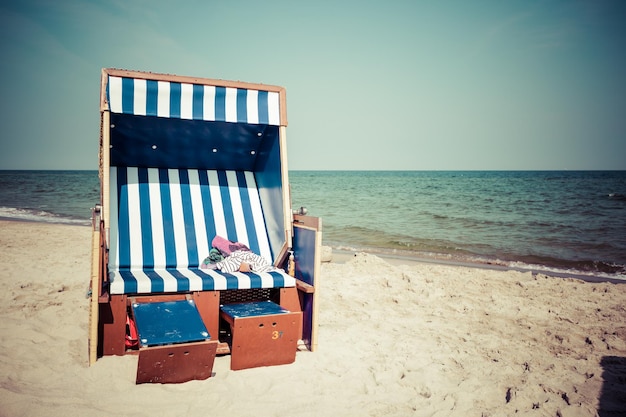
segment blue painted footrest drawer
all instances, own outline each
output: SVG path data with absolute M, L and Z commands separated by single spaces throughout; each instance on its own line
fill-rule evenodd
M 302 333 L 302 315 L 300 311 L 292 312 L 270 301 L 263 301 L 221 305 L 221 316 L 230 327 L 232 336 L 231 347 L 231 370 L 237 370 L 263 366 L 269 366 L 286 364 L 295 362 L 298 340 Z
M 241 318 L 290 313 L 289 311 L 271 301 L 262 301 L 256 302 L 222 305 L 221 310 L 232 318 Z
M 210 340 L 210 336 L 202 320 L 193 300 L 144 303 L 134 303 L 132 306 L 141 346 L 156 346 L 194 342 Z

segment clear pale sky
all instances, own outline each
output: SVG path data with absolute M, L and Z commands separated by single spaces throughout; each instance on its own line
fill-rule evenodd
M 96 169 L 99 134 L 99 87 L 101 67 L 110 67 L 274 84 L 286 87 L 289 123 L 287 131 L 290 169 L 403 169 L 409 170 L 626 169 L 626 0 L 560 0 L 306 1 L 132 1 L 22 0 L 0 4 L 0 127 L 0 169 Z

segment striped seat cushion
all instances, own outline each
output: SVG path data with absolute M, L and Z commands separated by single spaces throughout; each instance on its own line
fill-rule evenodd
M 208 256 L 212 239 L 217 235 L 246 244 L 254 252 L 264 257 L 271 263 L 273 259 L 258 191 L 253 173 L 244 171 L 110 167 L 110 241 L 109 266 L 111 294 L 120 294 L 287 287 L 295 286 L 295 279 L 281 271 L 262 273 L 228 273 L 199 269 L 200 262 Z

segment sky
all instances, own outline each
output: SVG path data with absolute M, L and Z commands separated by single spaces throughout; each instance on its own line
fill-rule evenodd
M 100 69 L 116 68 L 279 85 L 286 88 L 289 125 L 287 129 L 289 170 L 555 170 L 626 169 L 626 0 L 434 0 L 286 1 L 204 0 L 194 1 L 128 0 L 98 1 L 60 0 L 24 0 L 0 4 L 0 169 L 98 169 Z

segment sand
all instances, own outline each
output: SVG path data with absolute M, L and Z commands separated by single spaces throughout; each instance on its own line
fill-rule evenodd
M 516 272 L 423 263 L 401 264 L 363 253 L 321 265 L 319 347 L 316 353 L 299 352 L 293 365 L 230 371 L 228 356 L 216 358 L 213 378 L 174 385 L 134 384 L 137 356 L 105 357 L 89 368 L 87 364 L 88 286 L 90 266 L 90 227 L 0 221 L 0 281 L 2 286 L 0 316 L 0 416 L 367 416 L 626 416 L 626 284 L 595 283 Z

